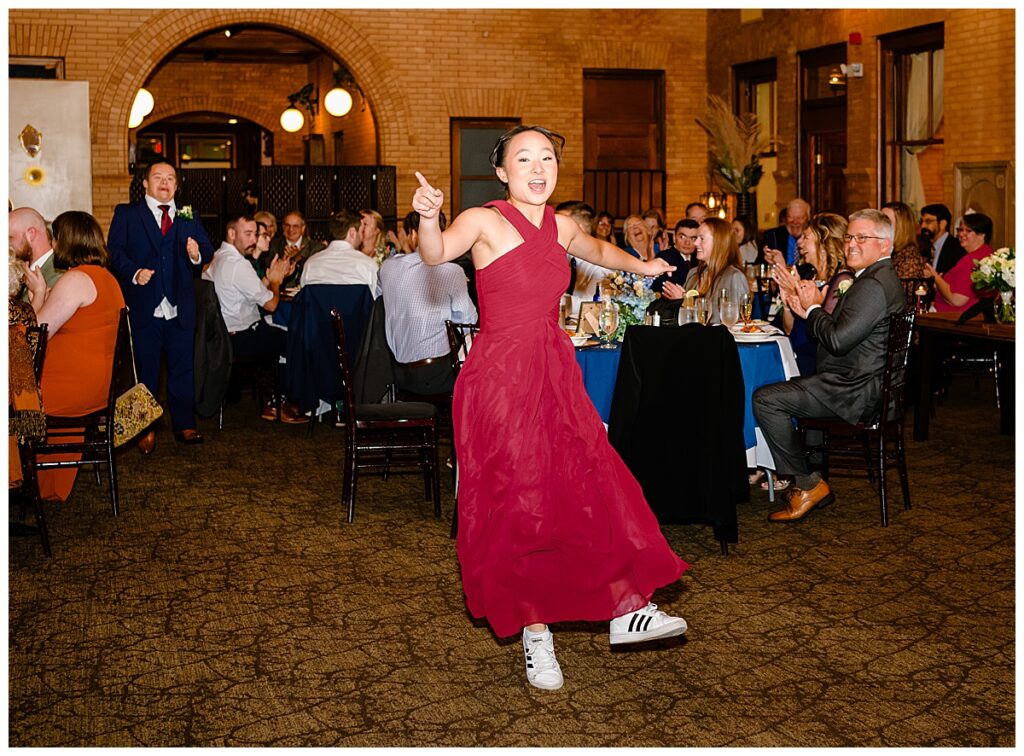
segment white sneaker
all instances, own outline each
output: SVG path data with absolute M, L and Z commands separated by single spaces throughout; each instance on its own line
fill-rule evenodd
M 539 635 L 530 632 L 524 628 L 523 633 L 523 648 L 528 682 L 535 687 L 547 690 L 557 690 L 563 686 L 563 676 L 555 656 L 552 632 L 548 629 Z
M 658 610 L 655 604 L 649 603 L 646 607 L 611 620 L 609 632 L 609 641 L 611 645 L 640 642 L 676 636 L 687 632 L 687 623 L 683 618 L 668 616 L 665 612 Z

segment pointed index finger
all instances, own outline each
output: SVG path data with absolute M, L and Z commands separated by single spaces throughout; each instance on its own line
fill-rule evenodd
M 431 186 L 420 172 L 416 171 L 415 175 L 423 188 L 428 189 L 426 190 L 434 191 L 434 188 Z

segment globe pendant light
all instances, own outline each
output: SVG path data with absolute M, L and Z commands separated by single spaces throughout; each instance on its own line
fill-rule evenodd
M 346 89 L 336 86 L 327 93 L 324 99 L 324 107 L 332 116 L 339 117 L 347 115 L 351 110 L 353 103 L 353 99 L 350 93 Z
M 304 116 L 296 107 L 290 107 L 283 111 L 280 117 L 280 123 L 282 127 L 286 132 L 293 133 L 300 131 L 303 127 L 304 123 Z
M 140 88 L 134 98 L 130 113 L 128 124 L 129 128 L 135 128 L 139 126 L 147 115 L 151 113 L 154 108 L 155 102 L 151 93 L 146 88 Z

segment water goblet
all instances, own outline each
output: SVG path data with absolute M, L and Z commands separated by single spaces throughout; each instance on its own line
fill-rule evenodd
M 736 302 L 727 300 L 722 305 L 720 309 L 720 314 L 721 322 L 728 328 L 732 328 L 736 323 L 739 318 L 739 306 Z

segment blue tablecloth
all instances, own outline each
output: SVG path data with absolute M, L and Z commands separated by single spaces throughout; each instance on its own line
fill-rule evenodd
M 754 391 L 761 386 L 786 380 L 779 345 L 773 343 L 737 343 L 744 381 L 745 404 L 744 409 L 744 446 L 749 449 L 756 445 L 755 429 L 756 425 L 752 412 L 751 398 Z M 581 369 L 586 390 L 603 421 L 607 424 L 612 400 L 621 352 L 620 344 L 614 350 L 592 347 L 576 349 L 576 359 Z
M 605 349 L 596 347 L 576 348 L 576 360 L 582 371 L 584 385 L 589 396 L 604 423 L 608 422 L 621 351 L 621 344 L 615 342 L 615 349 Z

